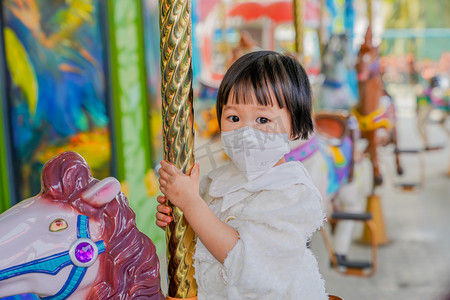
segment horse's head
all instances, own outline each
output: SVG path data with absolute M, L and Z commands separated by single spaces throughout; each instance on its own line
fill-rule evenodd
M 341 75 L 343 79 L 346 75 L 346 70 L 354 68 L 354 56 L 351 50 L 350 40 L 346 34 L 334 34 L 330 39 L 324 51 L 323 60 L 322 72 L 328 77 L 335 77 Z
M 358 53 L 355 67 L 358 75 L 358 81 L 362 82 L 372 78 L 376 76 L 380 73 L 379 48 L 374 46 L 372 42 L 372 32 L 370 27 L 368 27 L 363 44 L 361 45 L 359 53 Z
M 61 300 L 70 297 L 77 299 L 101 299 L 119 295 L 121 299 L 132 299 L 134 295 L 146 295 L 161 299 L 159 284 L 159 266 L 152 242 L 135 227 L 134 214 L 128 205 L 127 199 L 120 191 L 120 184 L 115 178 L 109 178 L 99 181 L 91 176 L 89 167 L 82 157 L 73 152 L 65 152 L 50 160 L 44 167 L 42 174 L 42 191 L 37 196 L 23 201 L 0 216 L 0 293 L 0 297 L 24 293 L 33 293 L 50 300 L 57 294 Z

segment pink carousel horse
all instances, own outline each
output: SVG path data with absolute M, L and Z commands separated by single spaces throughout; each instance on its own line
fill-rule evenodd
M 373 168 L 374 180 L 374 185 L 381 185 L 383 180 L 379 167 L 378 152 L 378 146 L 393 143 L 395 147 L 395 156 L 396 160 L 397 174 L 401 175 L 403 170 L 400 164 L 398 147 L 397 142 L 396 121 L 395 108 L 392 99 L 385 91 L 380 72 L 380 66 L 378 48 L 373 46 L 372 41 L 372 33 L 369 26 L 366 33 L 365 40 L 361 47 L 357 57 L 356 69 L 358 76 L 358 83 L 359 101 L 352 111 L 358 121 L 360 128 L 362 138 L 368 139 L 368 146 L 367 150 L 370 155 Z M 381 135 L 384 131 L 385 135 Z
M 0 293 L 0 297 L 29 293 L 35 293 L 42 299 L 164 299 L 160 286 L 159 264 L 154 245 L 151 240 L 137 229 L 134 214 L 124 194 L 120 192 L 120 184 L 115 178 L 107 178 L 100 181 L 92 177 L 89 167 L 81 156 L 73 152 L 65 152 L 48 161 L 42 170 L 42 191 L 36 196 L 23 201 L 0 215 Z

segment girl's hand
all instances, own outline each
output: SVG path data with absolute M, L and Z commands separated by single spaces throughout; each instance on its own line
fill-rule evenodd
M 236 230 L 220 220 L 202 199 L 199 194 L 199 175 L 200 173 L 198 164 L 194 164 L 189 176 L 184 174 L 172 164 L 162 161 L 159 172 L 160 176 L 159 180 L 161 192 L 166 196 L 159 196 L 158 201 L 161 205 L 158 205 L 156 217 L 157 219 L 156 223 L 160 228 L 165 228 L 172 220 L 168 215 L 171 209 L 165 205 L 166 197 L 174 205 L 181 209 L 187 220 L 198 237 L 209 251 L 219 262 L 223 263 L 229 252 L 234 246 L 239 238 L 239 234 Z
M 156 225 L 165 231 L 165 227 L 174 219 L 169 215 L 172 211 L 171 207 L 165 204 L 166 203 L 166 199 L 164 196 L 160 195 L 157 197 L 157 201 L 160 203 L 157 207 L 156 220 Z
M 182 210 L 190 203 L 190 200 L 199 199 L 199 176 L 200 172 L 198 164 L 195 164 L 192 168 L 189 176 L 185 174 L 171 163 L 165 161 L 161 161 L 161 167 L 159 171 L 160 176 L 159 181 L 161 191 L 172 204 L 178 207 Z

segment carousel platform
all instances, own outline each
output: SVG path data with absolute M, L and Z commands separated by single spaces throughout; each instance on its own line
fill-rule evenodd
M 330 267 L 330 262 L 322 237 L 318 233 L 313 236 L 311 247 L 319 262 L 320 271 L 325 278 L 327 291 L 332 294 L 338 295 L 346 300 L 395 300 L 400 299 L 419 300 L 450 300 L 450 227 L 448 222 L 450 210 L 450 177 L 446 174 L 450 164 L 450 142 L 445 133 L 438 125 L 430 123 L 428 127 L 431 144 L 444 145 L 444 149 L 422 152 L 425 165 L 424 175 L 425 179 L 423 186 L 420 190 L 402 191 L 395 187 L 395 183 L 399 180 L 395 175 L 394 169 L 393 148 L 382 149 L 382 171 L 384 175 L 384 184 L 375 191 L 380 196 L 386 231 L 389 242 L 378 248 L 378 269 L 374 276 L 365 278 L 340 275 Z M 389 90 L 395 100 L 398 113 L 398 132 L 400 149 L 419 149 L 424 147 L 417 132 L 415 109 L 415 100 L 409 86 L 392 86 Z M 359 243 L 362 235 L 362 226 L 355 228 L 353 242 L 349 255 L 354 259 L 364 259 L 370 256 L 370 246 Z M 420 179 L 420 165 L 413 154 L 402 157 L 406 180 L 414 181 Z M 450 126 L 448 119 L 446 126 Z

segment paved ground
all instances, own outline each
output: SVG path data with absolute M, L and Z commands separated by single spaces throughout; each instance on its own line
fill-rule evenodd
M 321 272 L 325 279 L 328 292 L 342 297 L 346 300 L 375 299 L 380 300 L 409 299 L 442 300 L 445 294 L 450 292 L 450 229 L 447 221 L 450 210 L 450 177 L 445 176 L 449 165 L 450 147 L 448 137 L 436 124 L 430 124 L 431 143 L 446 145 L 443 150 L 424 153 L 424 159 L 426 163 L 424 189 L 419 192 L 406 192 L 397 190 L 392 186 L 395 180 L 392 155 L 392 148 L 383 149 L 382 170 L 385 175 L 385 184 L 375 191 L 381 198 L 386 230 L 390 243 L 379 248 L 379 262 L 377 274 L 370 278 L 359 278 L 340 275 L 329 268 L 329 260 L 321 237 L 318 233 L 312 238 L 312 248 L 318 259 Z M 399 113 L 398 128 L 401 148 L 420 148 L 422 144 L 417 133 L 413 99 L 409 87 L 392 87 L 390 91 L 395 98 Z M 420 168 L 416 157 L 410 155 L 402 157 L 406 175 L 411 180 L 419 177 Z M 356 242 L 362 235 L 362 226 L 358 226 L 354 234 L 355 241 L 352 245 L 351 256 L 358 258 L 368 257 L 370 253 L 369 248 Z

